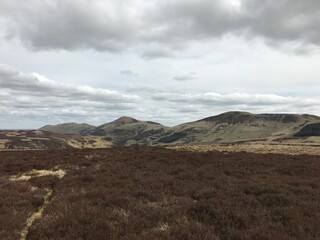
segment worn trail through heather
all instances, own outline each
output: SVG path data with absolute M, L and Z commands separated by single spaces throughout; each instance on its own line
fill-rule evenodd
M 53 189 L 47 188 L 45 188 L 46 192 L 47 193 L 43 196 L 44 200 L 43 204 L 36 211 L 32 213 L 28 219 L 27 218 L 26 223 L 20 234 L 20 240 L 26 240 L 30 227 L 32 226 L 35 221 L 42 218 L 43 212 L 45 208 L 49 203 L 53 193 Z M 33 178 L 38 177 L 51 176 L 55 176 L 60 180 L 66 175 L 66 171 L 60 169 L 55 171 L 51 170 L 34 170 L 21 174 L 15 175 L 11 177 L 10 178 L 11 181 L 27 181 Z

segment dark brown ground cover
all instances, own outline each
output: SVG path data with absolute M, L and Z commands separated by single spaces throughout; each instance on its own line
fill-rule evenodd
M 177 151 L 159 148 L 133 147 L 101 150 L 64 150 L 13 152 L 0 152 L 0 239 L 18 239 L 27 217 L 43 203 L 44 188 L 50 188 L 54 191 L 49 203 L 44 210 L 43 217 L 35 222 L 27 235 L 27 239 L 169 239 L 208 239 L 235 240 L 250 239 L 254 240 L 289 239 L 297 240 L 320 239 L 320 157 L 303 155 L 293 156 L 274 154 L 227 153 L 215 152 L 202 153 Z M 66 176 L 60 180 L 55 177 L 40 177 L 25 181 L 13 182 L 9 180 L 10 176 L 27 172 L 33 169 L 42 170 L 62 169 L 67 171 Z

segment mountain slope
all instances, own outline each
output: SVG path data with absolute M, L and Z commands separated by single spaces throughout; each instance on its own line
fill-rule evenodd
M 178 144 L 201 143 L 227 143 L 239 141 L 252 141 L 265 140 L 272 141 L 281 138 L 293 137 L 301 128 L 310 123 L 320 122 L 320 118 L 316 116 L 308 115 L 282 114 L 254 114 L 243 112 L 228 112 L 220 115 L 207 118 L 194 122 L 183 124 L 170 129 L 158 140 L 159 144 Z
M 312 123 L 314 124 L 309 124 L 303 127 L 295 136 L 306 137 L 316 136 L 320 136 L 320 123 Z
M 71 134 L 77 134 L 81 135 L 84 133 L 94 129 L 95 127 L 91 125 L 83 123 L 82 124 L 74 123 L 62 123 L 64 124 L 52 125 L 46 125 L 38 130 L 52 132 L 52 133 Z

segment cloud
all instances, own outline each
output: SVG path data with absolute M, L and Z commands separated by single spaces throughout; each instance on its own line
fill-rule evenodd
M 140 75 L 139 74 L 130 70 L 124 70 L 120 72 L 121 74 L 126 76 L 133 77 Z
M 143 58 L 148 60 L 152 60 L 162 58 L 170 58 L 174 57 L 173 53 L 168 50 L 162 49 L 149 49 L 145 51 L 144 51 L 142 55 Z
M 140 26 L 139 19 L 135 19 L 135 13 L 131 9 L 132 5 L 135 1 L 124 1 L 119 4 L 112 1 L 86 0 L 68 0 L 62 1 L 58 0 L 46 1 L 31 0 L 23 3 L 17 0 L 4 0 L 0 2 L 1 15 L 10 22 L 6 27 L 7 29 L 8 38 L 13 38 L 17 37 L 30 47 L 39 50 L 62 49 L 71 50 L 87 48 L 93 48 L 99 51 L 106 51 L 115 52 L 120 51 L 133 41 L 137 36 L 136 28 Z
M 183 106 L 180 108 L 178 110 L 179 113 L 195 113 L 199 112 L 199 107 L 197 106 L 189 105 L 187 106 Z
M 176 104 L 176 107 L 180 106 L 182 110 L 189 109 L 191 105 L 193 110 L 197 106 L 204 109 L 212 108 L 217 109 L 221 108 L 236 109 L 247 109 L 245 110 L 272 112 L 281 110 L 287 112 L 306 112 L 315 113 L 320 106 L 320 98 L 309 99 L 281 96 L 273 94 L 246 94 L 242 93 L 228 94 L 222 94 L 210 92 L 209 93 L 197 94 L 188 94 L 166 93 L 159 93 L 152 96 L 152 100 L 159 102 L 167 102 Z M 189 108 L 184 106 L 189 105 Z
M 187 81 L 197 79 L 197 78 L 195 73 L 188 73 L 190 74 L 182 75 L 178 75 L 172 78 L 175 80 L 178 81 Z
M 48 98 L 52 97 L 61 99 L 66 100 L 75 101 L 79 101 L 83 100 L 95 102 L 118 103 L 128 103 L 133 102 L 139 100 L 139 97 L 134 95 L 128 95 L 122 94 L 116 91 L 105 89 L 97 88 L 93 88 L 89 86 L 72 86 L 66 85 L 50 80 L 43 76 L 37 73 L 29 74 L 25 74 L 18 71 L 5 65 L 0 65 L 0 88 L 9 90 L 9 92 L 17 94 L 17 96 L 21 95 L 25 96 L 42 97 Z
M 320 22 L 320 2 L 316 0 L 303 1 L 299 0 L 283 0 L 279 1 L 269 0 L 264 1 L 254 0 L 181 0 L 169 1 L 151 0 L 147 2 L 139 0 L 110 1 L 96 0 L 57 0 L 45 1 L 31 0 L 22 2 L 18 0 L 1 0 L 0 5 L 0 20 L 5 23 L 4 27 L 8 39 L 19 39 L 26 45 L 35 50 L 43 50 L 62 49 L 66 50 L 91 49 L 102 51 L 118 52 L 134 46 L 147 45 L 156 43 L 171 51 L 183 48 L 194 41 L 200 41 L 217 38 L 232 34 L 250 39 L 261 38 L 273 46 L 278 46 L 284 43 L 297 42 L 306 46 L 313 45 L 320 46 L 320 33 L 318 29 Z M 143 58 L 152 59 L 159 57 L 172 57 L 172 55 L 159 50 L 148 50 L 143 54 Z
M 130 111 L 137 108 L 137 104 L 140 100 L 140 97 L 136 95 L 130 95 L 107 89 L 95 88 L 88 86 L 75 86 L 67 85 L 50 80 L 38 73 L 28 74 L 23 73 L 8 66 L 0 64 L 0 101 L 1 105 L 6 111 L 2 113 L 2 117 L 9 116 L 28 116 L 33 119 L 36 116 L 44 118 L 46 117 L 54 119 L 57 117 L 80 116 L 88 118 L 93 117 L 98 117 L 103 118 L 107 112 L 115 112 Z
M 160 4 L 159 14 L 155 16 L 156 22 L 161 25 L 162 32 L 159 34 L 174 41 L 181 42 L 217 38 L 231 34 L 253 39 L 256 38 L 263 38 L 270 42 L 284 43 L 287 42 L 299 42 L 306 45 L 320 45 L 320 34 L 317 28 L 320 22 L 320 2 L 315 0 L 304 1 L 294 0 L 284 0 L 278 1 L 268 0 L 264 1 L 254 0 L 238 0 L 236 5 L 235 1 L 221 0 L 214 1 L 208 0 L 178 0 L 167 3 Z M 160 38 L 160 35 L 155 38 Z
M 149 95 L 147 94 L 152 94 L 162 92 L 166 92 L 166 90 L 165 90 L 160 87 L 141 87 L 143 86 L 134 87 L 130 86 L 132 87 L 128 87 L 126 91 L 130 93 L 138 93 L 145 94 Z

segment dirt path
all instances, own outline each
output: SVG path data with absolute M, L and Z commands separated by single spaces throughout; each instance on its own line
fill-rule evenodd
M 21 232 L 20 236 L 20 240 L 25 240 L 29 231 L 30 227 L 31 227 L 35 220 L 42 218 L 42 216 L 44 209 L 47 204 L 49 204 L 50 200 L 51 197 L 53 192 L 52 189 L 45 188 L 47 189 L 44 189 L 48 192 L 46 194 L 44 197 L 44 202 L 42 206 L 27 219 L 26 224 L 22 231 Z
M 20 234 L 20 240 L 26 240 L 26 238 L 30 228 L 36 220 L 41 219 L 45 208 L 50 202 L 51 197 L 53 193 L 53 190 L 49 188 L 45 188 L 46 192 L 44 196 L 44 203 L 33 213 L 31 215 L 26 221 L 25 227 L 22 230 Z M 60 169 L 56 171 L 50 170 L 34 170 L 21 174 L 15 175 L 11 177 L 10 178 L 11 181 L 27 181 L 31 179 L 36 177 L 51 176 L 55 176 L 59 178 L 60 181 L 66 174 L 66 171 Z

